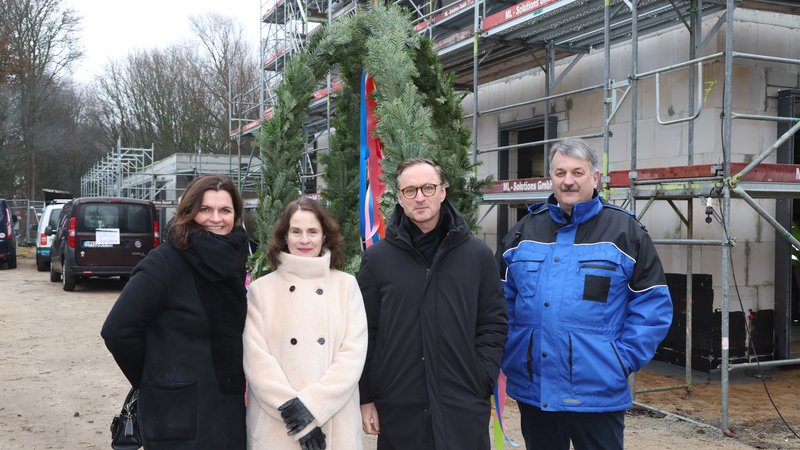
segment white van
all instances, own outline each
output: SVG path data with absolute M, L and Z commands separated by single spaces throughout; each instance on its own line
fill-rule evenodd
M 50 267 L 50 250 L 53 238 L 58 226 L 58 220 L 60 212 L 67 200 L 55 200 L 55 203 L 50 204 L 45 207 L 39 220 L 36 243 L 36 265 L 38 271 L 48 271 Z

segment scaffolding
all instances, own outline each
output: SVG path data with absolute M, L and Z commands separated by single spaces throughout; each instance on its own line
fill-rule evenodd
M 741 7 L 790 15 L 800 15 L 800 7 L 796 2 L 783 0 L 555 0 L 489 1 L 484 0 L 432 1 L 398 0 L 414 13 L 416 31 L 432 39 L 446 71 L 454 73 L 456 86 L 472 93 L 464 103 L 471 103 L 473 113 L 464 118 L 471 121 L 473 162 L 490 154 L 514 151 L 523 147 L 542 146 L 546 155 L 549 145 L 560 140 L 551 102 L 580 95 L 599 94 L 602 104 L 602 124 L 593 131 L 576 137 L 602 139 L 602 192 L 607 199 L 621 204 L 641 218 L 655 201 L 665 201 L 676 214 L 686 237 L 681 239 L 653 239 L 657 245 L 686 245 L 686 368 L 684 384 L 642 390 L 692 389 L 692 303 L 693 251 L 699 246 L 721 247 L 721 315 L 720 372 L 722 394 L 720 428 L 728 429 L 729 371 L 753 366 L 750 357 L 745 363 L 732 364 L 728 346 L 730 306 L 731 249 L 736 239 L 729 235 L 731 199 L 741 199 L 776 230 L 776 239 L 786 238 L 786 254 L 778 255 L 787 265 L 789 243 L 800 246 L 787 230 L 787 217 L 774 218 L 755 199 L 800 199 L 799 169 L 786 147 L 800 127 L 797 116 L 783 117 L 738 113 L 733 110 L 734 61 L 757 61 L 767 64 L 800 65 L 800 60 L 736 51 L 734 44 L 734 12 Z M 653 80 L 655 84 L 655 104 L 658 126 L 686 126 L 686 166 L 666 169 L 638 169 L 640 83 Z M 696 121 L 705 107 L 703 66 L 721 63 L 723 80 L 721 115 L 721 163 L 700 165 L 695 161 Z M 544 140 L 479 148 L 479 119 L 534 106 L 543 105 Z M 480 110 L 479 105 L 480 86 L 537 68 L 544 74 L 544 97 Z M 639 69 L 639 42 L 643 36 L 683 26 L 690 36 L 685 60 L 644 72 Z M 732 162 L 732 131 L 735 121 L 771 121 L 777 123 L 782 135 L 746 163 Z M 483 201 L 489 208 L 484 217 L 498 204 L 516 205 L 545 199 L 551 191 L 548 177 L 525 179 L 501 179 L 486 191 Z M 775 317 L 775 360 L 763 365 L 797 364 L 800 360 L 791 358 L 789 343 L 791 326 L 786 291 L 775 290 Z M 625 170 L 609 171 L 611 128 L 624 104 L 630 106 L 629 167 Z M 685 114 L 676 118 L 661 117 L 661 78 L 679 71 L 688 73 Z M 567 76 L 586 56 L 603 52 L 603 82 L 568 91 L 560 87 Z M 706 205 L 705 214 L 718 220 L 723 235 L 718 239 L 694 239 L 695 200 L 699 199 Z M 330 134 L 328 94 L 337 89 L 329 76 L 326 88 L 316 93 L 313 108 L 326 114 L 324 121 L 318 119 L 309 129 L 313 138 Z M 273 105 L 268 95 L 262 95 L 258 115 L 232 125 L 232 138 L 251 134 L 268 118 Z M 330 3 L 297 2 L 307 24 L 309 11 L 326 12 L 329 21 L 353 9 L 357 2 L 341 0 L 334 9 Z M 622 43 L 630 44 L 628 77 L 618 80 L 612 79 L 612 47 Z M 266 76 L 261 83 L 266 94 L 273 80 L 279 80 L 279 63 L 262 51 Z M 275 8 L 263 18 L 279 22 L 290 15 Z M 717 43 L 723 51 L 704 55 L 711 41 Z M 262 40 L 278 42 L 283 35 L 262 35 Z M 778 164 L 764 164 L 765 160 L 778 152 Z M 714 21 L 704 34 L 703 19 Z M 324 149 L 309 143 L 308 153 Z M 720 203 L 719 211 L 709 207 L 712 200 Z M 549 173 L 545 157 L 543 173 Z M 646 204 L 637 212 L 638 201 Z M 678 207 L 685 201 L 685 213 Z
M 133 174 L 144 172 L 146 167 L 152 165 L 154 153 L 152 144 L 149 148 L 130 148 L 122 147 L 121 139 L 118 138 L 116 146 L 91 168 L 86 174 L 81 177 L 81 196 L 123 196 L 124 180 Z M 153 190 L 155 186 L 137 186 L 131 196 L 135 198 L 154 198 Z
M 103 196 L 145 199 L 153 201 L 157 206 L 173 206 L 189 182 L 196 177 L 205 174 L 222 174 L 238 182 L 238 188 L 244 197 L 255 197 L 261 176 L 260 159 L 252 156 L 244 160 L 238 155 L 203 154 L 199 151 L 191 153 L 175 153 L 159 161 L 153 161 L 154 148 L 124 148 L 119 139 L 116 147 L 93 166 L 81 179 L 81 196 Z
M 261 0 L 260 59 L 261 72 L 259 85 L 243 93 L 231 93 L 230 134 L 232 140 L 250 136 L 260 129 L 261 124 L 270 118 L 276 101 L 275 90 L 283 79 L 283 68 L 290 57 L 305 48 L 310 35 L 319 25 L 354 10 L 357 2 L 318 0 L 293 1 L 289 0 Z M 326 127 L 325 121 L 318 119 L 327 102 L 328 93 L 335 81 L 315 93 L 312 108 L 311 118 L 317 118 L 306 125 L 312 134 Z M 256 95 L 260 99 L 257 103 L 252 100 Z
M 251 139 L 260 128 L 263 123 L 271 118 L 276 100 L 275 90 L 283 79 L 283 70 L 288 59 L 306 46 L 310 35 L 320 25 L 353 11 L 359 2 L 353 1 L 306 0 L 302 1 L 272 0 L 262 0 L 261 13 L 260 64 L 261 68 L 259 85 L 244 93 L 229 93 L 231 109 L 229 115 L 229 135 L 240 146 L 243 139 Z M 317 178 L 320 174 L 316 171 L 316 152 L 327 150 L 327 146 L 318 145 L 321 140 L 326 142 L 330 133 L 330 119 L 333 112 L 329 94 L 341 89 L 341 84 L 333 72 L 327 76 L 325 86 L 313 93 L 309 114 L 303 125 L 309 137 L 299 162 L 300 178 L 307 186 L 315 188 Z M 255 156 L 256 148 L 252 148 L 250 158 Z M 257 95 L 259 102 L 251 101 Z

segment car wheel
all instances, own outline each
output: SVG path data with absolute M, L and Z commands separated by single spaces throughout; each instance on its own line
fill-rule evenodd
M 52 264 L 50 266 L 50 281 L 53 282 L 59 282 L 61 279 L 61 274 L 55 271 L 55 270 Z
M 16 254 L 11 254 L 7 260 L 7 268 L 10 269 L 15 269 L 17 266 L 17 259 Z
M 49 265 L 47 261 L 43 258 L 38 255 L 36 257 L 36 262 L 37 270 L 41 272 L 47 271 L 49 267 Z
M 123 283 L 127 283 L 130 279 L 130 275 L 123 275 L 119 277 Z
M 62 286 L 64 291 L 74 291 L 75 287 L 76 281 L 74 277 L 71 272 L 69 265 L 65 262 L 63 265 L 62 282 Z

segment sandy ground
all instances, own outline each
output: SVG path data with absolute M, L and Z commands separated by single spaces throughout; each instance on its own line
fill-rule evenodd
M 32 249 L 21 249 L 19 267 L 14 270 L 0 270 L 0 450 L 17 449 L 105 449 L 110 447 L 109 420 L 118 409 L 128 388 L 127 383 L 103 345 L 99 333 L 102 322 L 123 286 L 118 279 L 90 280 L 79 285 L 74 293 L 63 292 L 59 283 L 50 283 L 47 272 L 36 272 Z M 730 398 L 730 427 L 733 435 L 727 438 L 716 428 L 700 424 L 718 425 L 721 416 L 719 383 L 705 375 L 696 376 L 691 394 L 685 388 L 638 395 L 636 400 L 663 411 L 693 418 L 695 423 L 641 409 L 630 411 L 626 419 L 625 441 L 627 449 L 747 449 L 751 448 L 800 449 L 800 442 L 781 422 L 766 395 L 760 378 L 744 375 L 733 377 Z M 796 430 L 800 429 L 800 369 L 788 370 L 771 369 L 765 375 L 772 397 L 783 415 Z M 680 384 L 684 378 L 682 370 L 649 369 L 637 375 L 637 389 Z M 513 402 L 509 400 L 504 418 L 511 438 L 522 444 L 517 411 Z M 375 449 L 374 439 L 365 436 L 366 449 Z

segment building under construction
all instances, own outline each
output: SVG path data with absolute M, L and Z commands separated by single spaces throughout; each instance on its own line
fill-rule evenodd
M 226 155 L 196 152 L 192 153 L 175 153 L 161 160 L 153 161 L 154 148 L 125 148 L 119 141 L 116 146 L 91 168 L 81 179 L 81 196 L 107 196 L 137 198 L 152 200 L 158 208 L 160 222 L 166 223 L 175 211 L 179 199 L 192 179 L 204 174 L 225 174 L 232 180 L 238 180 L 238 188 L 248 203 L 253 203 L 257 197 L 257 184 L 260 179 L 260 161 L 257 156 Z
M 686 367 L 686 387 L 691 385 L 691 369 L 720 370 L 723 388 L 721 428 L 727 428 L 727 379 L 729 371 L 752 366 L 756 358 L 764 365 L 798 364 L 800 355 L 800 287 L 793 269 L 792 245 L 800 246 L 790 231 L 800 212 L 800 141 L 794 137 L 800 126 L 800 5 L 786 0 L 640 0 L 398 1 L 413 12 L 417 31 L 432 39 L 446 70 L 455 73 L 457 87 L 464 90 L 465 127 L 472 130 L 474 160 L 482 162 L 479 176 L 491 175 L 498 181 L 484 194 L 479 236 L 493 248 L 531 204 L 549 195 L 548 145 L 566 137 L 584 137 L 602 154 L 603 196 L 635 213 L 655 241 L 669 280 L 675 306 L 673 326 L 657 357 Z M 231 117 L 232 139 L 245 139 L 269 118 L 285 61 L 302 48 L 315 27 L 353 11 L 357 1 L 262 1 L 262 76 L 258 104 L 235 101 Z M 310 138 L 301 176 L 308 179 L 317 175 L 314 152 L 324 148 L 330 128 L 328 95 L 338 89 L 334 72 L 315 95 L 308 130 Z

